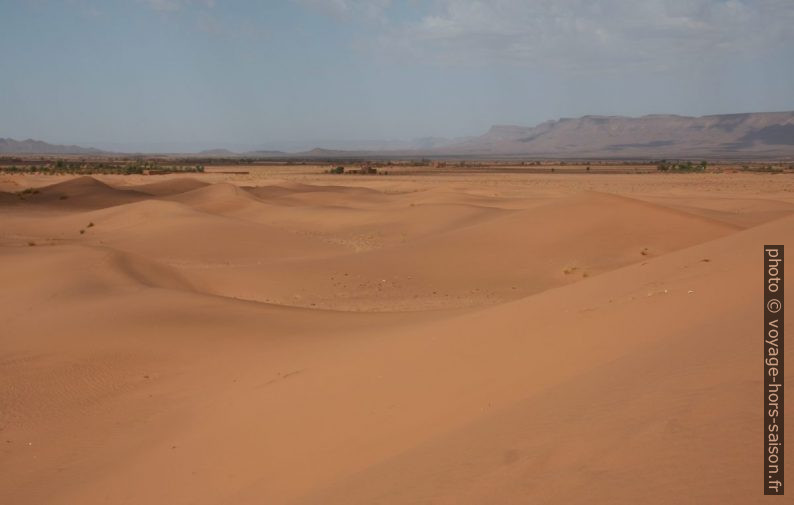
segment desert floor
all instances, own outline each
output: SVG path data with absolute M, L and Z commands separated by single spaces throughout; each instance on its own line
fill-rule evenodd
M 381 176 L 333 176 L 307 166 L 262 168 L 238 175 L 68 177 L 0 175 L 0 504 L 598 504 L 762 503 L 763 244 L 794 244 L 794 179 L 782 174 L 456 174 Z

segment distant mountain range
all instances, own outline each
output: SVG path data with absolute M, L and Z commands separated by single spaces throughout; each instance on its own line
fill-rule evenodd
M 72 154 L 83 155 L 102 154 L 103 151 L 92 148 L 88 148 L 72 145 L 60 145 L 50 144 L 42 141 L 30 139 L 19 141 L 8 138 L 0 138 L 0 154 Z
M 641 117 L 605 116 L 588 116 L 548 121 L 533 127 L 505 125 L 494 126 L 482 136 L 459 139 L 430 138 L 413 141 L 370 141 L 350 150 L 331 149 L 324 145 L 308 151 L 288 153 L 271 150 L 261 150 L 239 153 L 224 149 L 211 149 L 192 154 L 198 156 L 235 157 L 295 157 L 318 158 L 371 157 L 545 158 L 675 158 L 682 159 L 703 157 L 740 158 L 781 158 L 794 157 L 794 111 L 714 115 L 698 117 L 671 115 L 650 115 Z M 10 139 L 0 139 L 0 154 L 103 154 L 98 149 L 48 144 L 34 140 L 17 141 Z
M 661 157 L 684 158 L 703 156 L 729 157 L 734 156 L 777 157 L 794 156 L 794 112 L 775 112 L 717 115 L 694 117 L 667 115 L 652 115 L 636 118 L 616 116 L 588 116 L 572 119 L 565 118 L 546 122 L 534 127 L 512 126 L 495 126 L 482 136 L 444 149 L 445 154 L 485 157 L 494 156 L 579 157 L 618 158 L 654 158 Z

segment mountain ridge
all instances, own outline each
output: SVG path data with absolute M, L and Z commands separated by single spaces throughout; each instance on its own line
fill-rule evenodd
M 11 138 L 0 138 L 0 154 L 103 154 L 107 152 L 98 149 L 73 145 L 66 145 L 52 144 L 39 140 L 29 139 L 18 141 Z
M 389 145 L 400 145 L 400 142 L 385 142 L 372 149 L 334 149 L 334 143 L 319 145 L 312 149 L 293 152 L 270 150 L 254 150 L 239 153 L 225 149 L 213 149 L 192 153 L 172 153 L 193 156 L 228 156 L 285 158 L 296 157 L 317 158 L 350 157 L 410 157 L 505 158 L 625 158 L 644 159 L 667 158 L 794 158 L 794 111 L 719 114 L 692 116 L 669 114 L 652 114 L 636 117 L 609 115 L 587 115 L 576 118 L 562 118 L 546 121 L 533 126 L 497 124 L 480 136 L 455 139 L 428 137 L 420 147 L 382 148 Z M 57 145 L 31 139 L 22 141 L 0 138 L 0 154 L 70 154 L 93 155 L 109 154 L 109 151 L 70 145 Z
M 655 114 L 638 117 L 590 115 L 575 118 L 562 118 L 541 123 L 535 126 L 494 125 L 484 135 L 448 148 L 449 154 L 478 156 L 496 155 L 564 157 L 568 156 L 615 157 L 671 157 L 731 155 L 794 156 L 794 111 L 724 114 L 694 117 L 688 116 Z

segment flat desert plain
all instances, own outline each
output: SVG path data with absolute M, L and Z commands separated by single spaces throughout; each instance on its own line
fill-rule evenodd
M 387 176 L 324 175 L 318 167 L 268 167 L 241 174 L 71 177 L 0 175 L 0 503 L 7 504 L 638 504 L 747 504 L 763 502 L 763 244 L 794 244 L 794 180 L 786 174 L 438 174 Z

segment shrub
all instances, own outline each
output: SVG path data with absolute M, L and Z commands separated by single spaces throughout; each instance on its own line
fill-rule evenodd
M 680 162 L 676 163 L 663 160 L 657 165 L 657 171 L 670 172 L 677 172 L 681 173 L 686 172 L 704 172 L 707 167 L 707 163 L 705 160 L 700 162 L 699 164 L 693 164 L 692 161 Z

